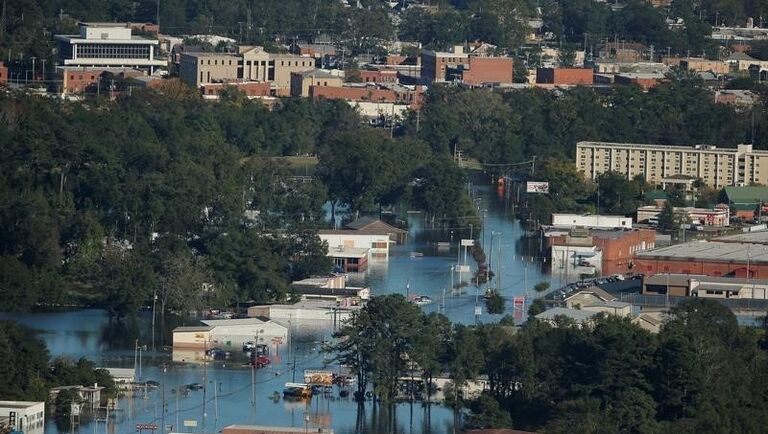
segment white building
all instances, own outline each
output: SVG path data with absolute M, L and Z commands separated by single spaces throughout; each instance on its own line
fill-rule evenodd
M 370 256 L 375 257 L 383 257 L 385 258 L 389 256 L 390 236 L 386 234 L 377 234 L 363 233 L 357 230 L 343 229 L 345 230 L 320 230 L 318 234 L 321 240 L 328 242 L 329 252 L 338 247 L 362 249 L 368 249 Z
M 155 69 L 167 66 L 167 61 L 156 58 L 159 48 L 159 40 L 142 36 L 132 35 L 132 30 L 127 23 L 79 23 L 80 31 L 79 35 L 55 35 L 55 39 L 58 43 L 58 48 L 61 64 L 65 66 L 132 68 L 148 70 L 151 74 Z
M 269 344 L 273 338 L 281 338 L 286 341 L 288 333 L 287 328 L 271 320 L 265 321 L 259 318 L 246 318 L 242 319 L 218 320 L 207 320 L 201 321 L 205 326 L 179 327 L 173 330 L 173 348 L 197 350 L 218 347 L 241 348 L 245 342 L 264 343 Z
M 598 247 L 590 245 L 553 245 L 551 248 L 551 273 L 560 277 L 567 282 L 572 282 L 580 280 L 582 275 L 600 275 L 602 271 L 602 252 Z
M 608 229 L 617 228 L 632 228 L 632 218 L 621 216 L 582 214 L 552 214 L 552 225 L 558 227 L 570 228 L 574 227 L 597 228 L 604 228 Z
M 7 426 L 11 428 L 11 431 L 18 431 L 27 434 L 41 434 L 44 432 L 45 418 L 45 402 L 17 401 L 0 401 L 0 427 Z

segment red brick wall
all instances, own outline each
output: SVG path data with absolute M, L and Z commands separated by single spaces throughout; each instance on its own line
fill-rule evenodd
M 392 83 L 397 82 L 397 72 L 393 70 L 386 70 L 382 71 L 376 70 L 360 70 L 360 76 L 363 82 L 384 83 Z
M 595 237 L 595 245 L 599 247 L 602 251 L 602 271 L 604 275 L 623 273 L 634 271 L 634 267 L 630 268 L 632 261 L 633 253 L 633 248 L 637 250 L 641 249 L 644 241 L 647 250 L 655 240 L 655 232 L 651 230 L 636 230 L 632 231 L 628 231 L 620 238 L 603 238 Z
M 650 78 L 633 78 L 617 75 L 615 78 L 615 83 L 623 85 L 636 85 L 640 87 L 644 90 L 647 90 L 655 87 L 659 84 L 659 80 Z
M 514 80 L 514 64 L 513 59 L 501 57 L 470 57 L 469 62 L 469 70 L 464 72 L 463 77 L 464 83 L 475 86 L 481 85 L 485 83 L 512 83 Z
M 310 86 L 310 98 L 343 99 L 353 101 L 364 101 L 394 103 L 396 102 L 407 103 L 415 106 L 420 104 L 423 96 L 423 89 L 418 89 L 415 91 L 401 92 L 397 92 L 393 90 L 358 87 L 341 87 L 319 86 Z
M 76 71 L 65 71 L 62 73 L 66 75 L 63 81 L 63 93 L 80 93 L 90 86 L 98 82 L 100 75 L 102 71 L 90 70 L 80 70 Z
M 204 84 L 201 86 L 201 90 L 204 95 L 216 95 L 223 91 L 228 86 L 233 86 L 246 94 L 246 96 L 252 97 L 263 96 L 270 96 L 271 92 L 270 83 L 264 82 L 257 83 L 230 83 L 226 84 L 212 83 Z
M 594 80 L 594 73 L 592 69 L 586 68 L 539 68 L 537 71 L 536 82 L 546 84 L 576 85 L 583 84 L 593 84 Z
M 738 277 L 746 277 L 746 263 L 705 262 L 701 261 L 677 260 L 669 260 L 650 258 L 635 258 L 633 271 L 649 275 L 661 273 L 698 274 L 702 274 L 712 277 L 727 276 L 732 275 Z M 768 266 L 751 263 L 749 269 L 750 278 L 764 279 L 768 278 Z
M 7 83 L 8 81 L 8 69 L 1 61 L 0 63 L 0 83 Z

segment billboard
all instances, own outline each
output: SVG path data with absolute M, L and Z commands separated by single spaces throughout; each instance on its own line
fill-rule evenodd
M 333 383 L 334 374 L 332 372 L 323 370 L 304 370 L 304 382 L 308 384 L 315 385 L 332 385 Z
M 528 181 L 526 187 L 526 193 L 543 194 L 549 194 L 549 182 L 534 182 Z

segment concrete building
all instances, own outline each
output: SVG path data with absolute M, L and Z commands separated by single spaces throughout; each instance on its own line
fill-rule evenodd
M 268 318 L 279 323 L 288 324 L 288 321 L 332 321 L 336 323 L 346 321 L 350 317 L 352 313 L 360 309 L 363 304 L 360 299 L 355 300 L 351 297 L 345 297 L 338 301 L 334 300 L 305 300 L 292 304 L 276 304 L 252 306 L 248 308 L 248 316 Z
M 202 84 L 209 83 L 214 83 L 233 82 L 238 80 L 238 64 L 240 60 L 238 56 L 227 53 L 201 52 L 186 52 L 181 54 L 179 69 L 179 75 L 181 79 L 190 85 L 196 88 L 200 88 Z
M 590 85 L 594 83 L 594 71 L 590 68 L 538 68 L 536 74 L 536 84 L 569 85 Z
M 733 185 L 768 184 L 768 151 L 754 150 L 752 145 L 739 145 L 735 148 L 720 148 L 713 145 L 680 146 L 597 142 L 578 142 L 576 152 L 576 166 L 587 178 L 592 179 L 605 172 L 614 171 L 625 174 L 629 180 L 638 175 L 643 175 L 649 183 L 660 184 L 667 178 L 677 175 L 684 175 L 701 179 L 709 186 L 717 188 Z
M 576 214 L 554 213 L 552 216 L 552 226 L 563 228 L 583 227 L 588 228 L 602 228 L 606 229 L 623 228 L 632 228 L 632 218 L 621 216 L 586 214 Z
M 352 102 L 366 102 L 384 104 L 406 104 L 414 108 L 420 107 L 424 92 L 422 87 L 418 86 L 413 90 L 405 87 L 392 84 L 364 85 L 354 84 L 346 84 L 342 87 L 330 86 L 322 86 L 316 85 L 310 86 L 309 93 L 310 98 L 341 99 Z
M 273 84 L 276 89 L 278 96 L 289 96 L 291 91 L 291 74 L 310 71 L 316 68 L 315 59 L 308 56 L 300 56 L 288 54 L 270 54 L 270 62 L 272 66 L 272 72 L 269 79 Z
M 15 431 L 27 434 L 41 434 L 44 432 L 45 418 L 45 402 L 21 401 L 0 401 L 0 428 L 4 425 L 10 428 L 11 432 Z
M 634 270 L 649 275 L 661 273 L 668 273 L 690 275 L 695 274 L 713 277 L 748 277 L 752 279 L 768 279 L 768 245 L 762 244 L 714 241 L 696 241 L 635 253 L 633 258 Z
M 312 277 L 291 283 L 291 291 L 305 300 L 324 299 L 339 300 L 345 298 L 355 298 L 359 300 L 366 300 L 370 299 L 370 287 L 351 287 L 347 285 L 347 274 L 335 274 L 330 276 Z
M 331 74 L 331 72 L 315 69 L 310 71 L 300 72 L 295 72 L 291 73 L 290 93 L 292 97 L 310 97 L 310 86 L 338 87 L 342 87 L 344 83 L 343 76 Z
M 615 301 L 610 301 L 599 303 L 588 304 L 581 306 L 582 310 L 587 312 L 602 313 L 607 315 L 611 315 L 623 317 L 630 317 L 632 314 L 632 305 L 628 302 Z
M 762 279 L 752 279 L 729 277 L 715 277 L 699 275 L 677 274 L 665 274 L 652 275 L 645 279 L 641 290 L 642 294 L 663 295 L 669 292 L 669 296 L 685 296 L 705 298 L 738 299 L 768 299 L 768 280 Z
M 239 70 L 238 76 L 247 81 L 267 82 L 274 80 L 274 65 L 271 60 L 270 54 L 265 51 L 263 47 L 257 46 L 240 46 L 238 52 L 240 59 L 238 66 Z
M 145 69 L 152 73 L 158 68 L 167 67 L 167 60 L 157 58 L 159 47 L 159 39 L 133 35 L 130 25 L 123 23 L 90 23 L 80 22 L 78 35 L 55 35 L 55 39 L 58 43 L 58 51 L 60 64 L 64 66 L 127 68 Z
M 718 227 L 725 227 L 730 225 L 730 211 L 727 205 L 710 209 L 706 209 L 690 207 L 673 207 L 673 213 L 681 213 L 687 216 L 690 224 L 695 225 Z M 652 205 L 650 206 L 642 206 L 637 209 L 637 222 L 647 222 L 651 219 L 658 219 L 663 210 L 662 207 Z
M 681 68 L 699 72 L 711 72 L 717 75 L 729 74 L 730 70 L 730 65 L 726 62 L 718 60 L 711 60 L 703 58 L 689 58 L 681 58 L 679 64 Z

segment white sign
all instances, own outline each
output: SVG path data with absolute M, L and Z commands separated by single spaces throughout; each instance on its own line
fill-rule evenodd
M 467 246 L 469 247 L 474 246 L 475 241 L 472 239 L 462 239 L 461 242 L 461 246 Z
M 480 306 L 476 306 L 474 309 L 474 313 L 477 317 L 478 316 L 482 314 L 482 307 Z
M 186 427 L 190 427 L 192 428 L 197 427 L 197 421 L 195 420 L 184 420 L 183 424 L 185 428 Z
M 532 182 L 528 181 L 526 187 L 526 193 L 543 194 L 549 194 L 549 182 Z
M 468 265 L 460 265 L 457 267 L 457 271 L 460 273 L 466 273 L 470 272 L 470 266 Z

